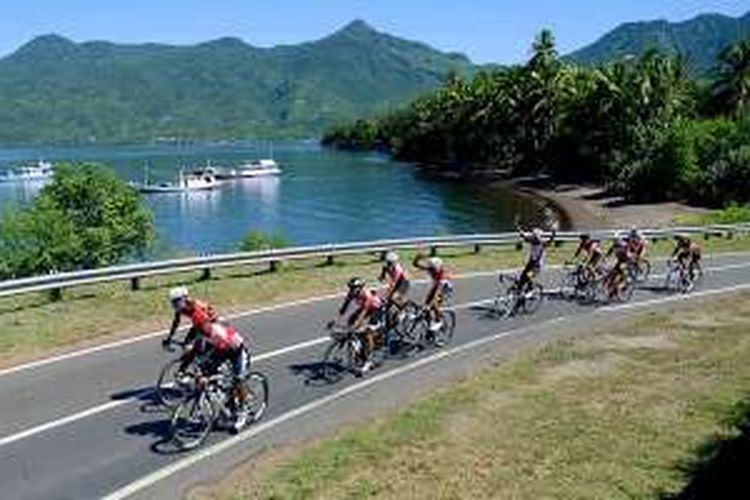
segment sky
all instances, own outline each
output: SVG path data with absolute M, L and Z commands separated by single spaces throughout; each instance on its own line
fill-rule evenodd
M 150 42 L 189 44 L 227 36 L 236 36 L 257 47 L 297 43 L 321 38 L 356 18 L 364 20 L 379 30 L 398 36 L 427 43 L 442 50 L 462 52 L 478 63 L 514 63 L 526 59 L 533 36 L 543 28 L 553 29 L 562 54 L 590 43 L 622 22 L 663 18 L 672 21 L 682 21 L 701 13 L 714 12 L 737 16 L 750 10 L 750 0 L 525 0 L 521 1 L 505 0 L 265 0 L 3 0 L 0 18 L 0 56 L 7 55 L 37 35 L 56 33 L 77 41 L 102 40 L 131 43 Z

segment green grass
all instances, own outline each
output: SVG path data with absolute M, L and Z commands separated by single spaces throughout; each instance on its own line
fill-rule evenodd
M 676 224 L 681 225 L 702 226 L 716 224 L 732 224 L 750 222 L 750 205 L 739 205 L 733 204 L 723 209 L 714 211 L 704 214 L 679 215 L 676 219 Z
M 750 420 L 747 399 L 750 382 L 750 293 L 669 314 L 648 313 L 614 328 L 602 324 L 590 335 L 521 354 L 510 362 L 481 371 L 430 396 L 393 415 L 366 422 L 310 444 L 261 457 L 244 466 L 217 485 L 192 491 L 192 499 L 403 498 L 663 498 L 679 493 L 698 472 L 711 467 L 720 451 L 739 437 L 737 422 Z M 713 487 L 742 488 L 745 462 L 733 464 L 740 471 L 736 477 L 725 477 Z
M 276 273 L 268 273 L 266 267 L 250 266 L 225 269 L 214 272 L 211 280 L 199 281 L 200 273 L 187 273 L 144 280 L 140 291 L 130 292 L 129 281 L 76 288 L 64 291 L 62 301 L 51 302 L 47 294 L 34 294 L 0 300 L 0 365 L 6 365 L 52 352 L 168 327 L 171 315 L 166 297 L 169 287 L 179 284 L 187 284 L 194 295 L 209 301 L 225 314 L 247 310 L 251 308 L 340 291 L 349 277 L 356 275 L 372 278 L 377 275 L 380 264 L 374 256 L 354 256 L 337 260 L 333 266 L 323 266 L 321 260 L 286 263 Z M 457 273 L 522 266 L 526 253 L 508 247 L 483 249 L 478 255 L 466 248 L 441 252 L 447 264 Z M 713 238 L 702 243 L 706 253 L 726 251 L 750 250 L 750 239 L 736 238 L 732 240 Z M 549 263 L 560 263 L 571 256 L 573 245 L 565 245 L 550 254 Z M 652 247 L 652 255 L 666 255 L 671 247 L 671 242 L 659 242 Z M 403 252 L 402 258 L 409 261 L 413 253 Z M 424 277 L 413 272 L 413 277 Z

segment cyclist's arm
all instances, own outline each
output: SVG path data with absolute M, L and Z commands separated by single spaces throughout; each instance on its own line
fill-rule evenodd
M 573 258 L 574 260 L 578 258 L 583 250 L 583 244 L 579 244 L 574 254 Z
M 362 309 L 359 314 L 355 320 L 352 324 L 352 331 L 356 332 L 360 330 L 363 326 L 368 315 L 367 311 L 363 308 Z
M 382 282 L 383 281 L 385 280 L 387 273 L 386 266 L 384 266 L 381 268 L 381 272 L 378 278 L 378 280 Z
M 412 263 L 414 267 L 415 267 L 420 270 L 424 271 L 428 271 L 429 270 L 428 266 L 424 265 L 422 262 L 425 256 L 417 254 L 419 255 L 416 255 Z
M 166 338 L 162 340 L 162 345 L 166 346 L 170 344 L 174 335 L 179 327 L 180 321 L 181 320 L 180 313 L 176 312 L 173 319 L 169 332 Z

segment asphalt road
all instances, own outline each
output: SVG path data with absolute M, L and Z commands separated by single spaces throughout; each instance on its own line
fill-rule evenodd
M 447 379 L 454 377 L 472 365 L 475 357 L 512 350 L 520 342 L 560 338 L 567 329 L 554 327 L 557 321 L 570 321 L 580 330 L 594 314 L 616 314 L 670 302 L 679 298 L 660 289 L 661 279 L 653 279 L 636 292 L 631 303 L 595 308 L 550 296 L 535 315 L 499 320 L 489 317 L 482 302 L 495 295 L 497 281 L 495 272 L 457 278 L 455 301 L 459 320 L 453 343 L 443 350 L 429 350 L 409 359 L 390 359 L 364 378 L 347 377 L 332 386 L 309 380 L 327 342 L 322 325 L 335 313 L 341 298 L 325 298 L 238 316 L 232 322 L 250 335 L 255 367 L 270 377 L 270 406 L 264 419 L 237 436 L 215 431 L 200 450 L 177 454 L 164 440 L 169 416 L 153 404 L 151 388 L 161 367 L 171 356 L 160 349 L 160 335 L 153 334 L 105 347 L 0 372 L 0 498 L 73 498 L 174 497 L 195 482 L 211 480 L 235 463 L 269 446 L 311 437 L 343 423 L 403 402 Z M 705 277 L 690 300 L 724 290 L 750 288 L 750 253 L 704 258 Z M 548 270 L 542 280 L 549 289 L 558 286 L 560 271 Z M 423 285 L 413 289 L 413 296 L 422 298 Z M 663 272 L 663 265 L 656 265 L 652 275 Z

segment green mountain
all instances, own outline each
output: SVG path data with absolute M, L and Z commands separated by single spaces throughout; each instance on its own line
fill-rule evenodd
M 716 57 L 723 48 L 743 37 L 750 37 L 750 12 L 741 17 L 734 18 L 718 14 L 704 14 L 684 22 L 672 23 L 662 20 L 622 24 L 593 43 L 570 54 L 569 59 L 577 62 L 594 65 L 632 55 L 639 55 L 651 48 L 657 48 L 674 53 L 686 55 L 696 75 L 708 75 L 716 64 Z
M 451 72 L 471 73 L 475 68 L 465 56 L 440 52 L 424 44 L 400 39 L 374 30 L 363 21 L 355 21 L 326 38 L 297 45 L 258 48 L 232 37 L 191 46 L 175 46 L 159 44 L 123 45 L 100 41 L 77 43 L 56 35 L 40 36 L 0 61 L 0 144 L 121 142 L 150 141 L 159 138 L 236 139 L 260 136 L 315 136 L 331 124 L 365 116 L 404 102 L 441 84 Z

